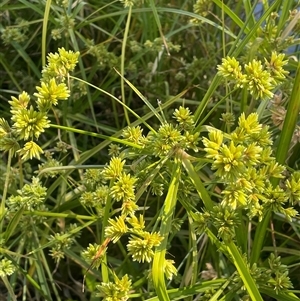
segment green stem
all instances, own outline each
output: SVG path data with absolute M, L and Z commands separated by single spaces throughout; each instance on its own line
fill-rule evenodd
M 42 37 L 42 66 L 45 66 L 46 64 L 46 59 L 47 41 L 47 26 L 48 24 L 51 7 L 51 0 L 47 0 L 46 2 L 44 14 L 43 18 Z
M 4 285 L 5 286 L 10 297 L 13 301 L 17 301 L 16 297 L 15 296 L 14 290 L 9 281 L 7 277 L 8 276 L 2 276 L 1 278 Z
M 124 35 L 122 43 L 122 47 L 121 64 L 121 75 L 122 73 L 121 81 L 121 85 L 122 101 L 124 104 L 126 103 L 125 98 L 125 90 L 124 83 L 125 69 L 124 71 L 125 59 L 126 47 L 129 30 L 131 18 L 132 10 L 132 6 L 129 6 L 128 16 L 127 19 Z M 127 109 L 124 106 L 124 112 L 126 121 L 128 125 L 130 125 L 130 121 Z
M 102 221 L 101 238 L 101 242 L 103 243 L 105 239 L 105 229 L 108 224 L 108 221 L 110 217 L 110 213 L 112 205 L 111 197 L 109 196 L 108 196 L 106 201 L 104 213 Z M 102 279 L 103 282 L 108 283 L 109 281 L 109 274 L 107 262 L 107 258 L 106 251 L 103 255 L 101 267 Z M 112 187 L 113 183 L 113 181 L 111 181 L 110 184 L 110 188 Z
M 24 215 L 37 216 L 49 217 L 58 218 L 67 218 L 81 220 L 96 220 L 98 219 L 94 216 L 81 215 L 70 213 L 49 212 L 46 211 L 24 211 L 23 213 Z
M 142 148 L 141 146 L 131 142 L 111 136 L 108 136 L 87 131 L 64 126 L 54 124 L 50 124 L 51 127 L 54 128 L 60 129 L 77 133 L 94 137 L 106 140 L 117 143 L 126 145 L 131 146 L 131 147 L 140 149 Z
M 10 175 L 11 164 L 12 156 L 12 150 L 10 150 L 8 154 L 8 160 L 7 165 L 5 182 L 3 192 L 2 201 L 1 199 L 0 214 L 0 222 L 1 220 L 0 227 L 0 231 L 2 234 L 3 218 L 3 217 L 5 213 L 5 207 L 6 199 L 8 188 L 9 181 Z

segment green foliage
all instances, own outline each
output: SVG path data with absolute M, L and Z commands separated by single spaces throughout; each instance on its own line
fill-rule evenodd
M 24 1 L 4 1 L 0 6 L 0 63 L 2 67 L 0 79 L 1 102 L 0 131 L 0 149 L 2 153 L 0 164 L 0 276 L 7 292 L 6 299 L 75 300 L 195 300 L 299 300 L 299 229 L 297 217 L 300 200 L 299 147 L 299 92 L 300 70 L 298 65 L 299 15 L 296 1 L 262 1 L 261 6 L 250 1 L 161 1 L 157 6 L 154 1 Z

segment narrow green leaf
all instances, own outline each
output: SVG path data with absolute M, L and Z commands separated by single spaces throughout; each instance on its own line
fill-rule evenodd
M 122 46 L 121 65 L 121 76 L 122 74 L 121 81 L 121 85 L 122 101 L 125 105 L 126 103 L 125 88 L 124 84 L 125 66 L 125 62 L 126 50 L 127 42 L 129 31 L 130 24 L 132 13 L 132 6 L 130 6 L 128 12 L 128 13 L 125 30 L 124 35 L 122 42 Z M 130 123 L 130 121 L 128 113 L 125 107 L 123 107 L 124 109 L 124 113 L 127 124 L 128 126 Z
M 46 57 L 47 39 L 47 27 L 49 19 L 51 4 L 52 0 L 47 0 L 46 3 L 43 19 L 42 37 L 42 66 L 45 66 L 46 64 Z
M 28 65 L 37 78 L 40 78 L 41 76 L 41 74 L 39 70 L 36 65 L 25 50 L 21 45 L 15 42 L 11 42 L 11 44 Z
M 115 70 L 120 76 L 130 87 L 148 107 L 157 118 L 160 122 L 162 125 L 164 122 L 164 120 L 162 118 L 155 109 L 152 105 L 147 99 L 148 98 L 144 97 L 142 93 L 129 81 L 125 78 L 115 69 Z
M 159 16 L 157 10 L 154 0 L 150 0 L 149 2 L 157 25 L 161 38 L 162 38 L 165 49 L 167 51 L 168 55 L 170 55 L 167 43 L 163 33 L 161 24 Z
M 6 243 L 10 237 L 14 234 L 14 231 L 18 225 L 21 218 L 22 218 L 24 210 L 24 207 L 21 207 L 14 215 L 10 221 L 6 229 L 3 237 Z
M 292 293 L 290 293 L 278 292 L 277 294 L 275 290 L 270 288 L 270 289 L 262 287 L 261 289 L 260 287 L 260 291 L 268 296 L 269 296 L 275 299 L 275 300 L 282 301 L 299 301 L 300 299 L 296 295 Z
M 166 289 L 164 268 L 165 264 L 165 257 L 169 234 L 171 229 L 171 224 L 173 217 L 174 210 L 176 205 L 178 188 L 179 187 L 180 171 L 180 163 L 178 158 L 176 157 L 172 172 L 168 191 L 160 217 L 161 224 L 160 229 L 160 234 L 163 238 L 161 244 L 156 248 L 152 268 L 152 273 L 153 285 L 158 296 L 159 300 L 163 300 L 166 301 L 170 300 Z
M 256 284 L 252 277 L 251 278 L 250 272 L 248 267 L 244 261 L 240 253 L 237 248 L 233 242 L 229 242 L 231 243 L 227 243 L 227 247 L 230 254 L 240 276 L 251 298 L 251 300 L 259 301 L 263 301 Z
M 210 197 L 199 176 L 195 170 L 189 159 L 185 157 L 183 157 L 182 161 L 183 165 L 186 170 L 196 189 L 198 193 L 206 208 L 206 209 L 211 210 L 213 209 L 213 202 Z
M 182 300 L 186 297 L 205 292 L 208 289 L 213 288 L 217 288 L 219 287 L 226 282 L 226 279 L 215 279 L 217 280 L 205 281 L 199 283 L 189 287 L 180 288 L 167 290 L 168 295 L 169 295 L 171 300 L 173 301 L 178 300 Z M 158 296 L 148 299 L 144 300 L 146 301 L 161 301 L 162 299 L 161 300 Z
M 232 9 L 225 4 L 224 1 L 218 0 L 213 0 L 214 3 L 220 8 L 224 10 L 224 12 L 230 19 L 232 21 L 241 28 L 245 27 L 244 26 L 244 22 L 232 11 Z M 249 31 L 249 27 L 247 26 L 244 30 L 245 33 L 247 34 Z

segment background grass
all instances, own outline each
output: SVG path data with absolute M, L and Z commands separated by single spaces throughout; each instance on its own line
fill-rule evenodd
M 243 113 L 259 112 L 261 122 L 273 130 L 274 152 L 279 163 L 288 165 L 290 170 L 297 170 L 299 165 L 299 144 L 293 128 L 299 123 L 299 78 L 298 65 L 299 17 L 296 10 L 292 19 L 289 12 L 298 9 L 297 1 L 211 1 L 202 9 L 195 10 L 194 1 L 141 1 L 131 8 L 124 8 L 122 1 L 6 1 L 0 3 L 0 98 L 0 117 L 10 118 L 9 99 L 25 90 L 32 96 L 40 80 L 47 53 L 56 52 L 59 47 L 80 52 L 79 62 L 73 77 L 82 80 L 70 79 L 71 95 L 68 101 L 61 103 L 49 116 L 53 125 L 40 139 L 42 149 L 53 151 L 53 156 L 62 166 L 54 169 L 61 173 L 55 178 L 41 178 L 47 190 L 45 209 L 32 212 L 20 211 L 6 214 L 2 256 L 12 260 L 19 270 L 0 284 L 1 292 L 4 298 L 13 299 L 12 292 L 21 300 L 95 300 L 95 284 L 103 280 L 104 274 L 92 269 L 87 275 L 86 290 L 82 294 L 82 279 L 89 265 L 80 254 L 91 243 L 101 244 L 103 240 L 103 221 L 79 202 L 86 168 L 102 168 L 109 160 L 108 147 L 112 140 L 121 137 L 121 132 L 126 126 L 146 123 L 156 130 L 160 124 L 157 114 L 170 121 L 174 109 L 183 104 L 195 112 L 196 131 L 203 131 L 203 125 L 212 125 L 219 129 L 230 132 L 221 119 L 223 113 L 233 113 L 236 117 Z M 236 291 L 230 291 L 230 280 L 236 269 L 243 274 L 248 292 L 253 288 L 252 296 L 259 294 L 246 266 L 235 247 L 229 250 L 237 262 L 233 263 L 217 248 L 213 236 L 194 236 L 189 223 L 190 208 L 177 203 L 174 209 L 172 222 L 182 224 L 180 230 L 172 232 L 162 251 L 170 253 L 180 274 L 157 294 L 161 300 L 167 300 L 166 289 L 171 300 L 205 300 L 205 290 L 217 288 L 207 300 L 238 300 Z M 271 51 L 285 52 L 290 59 L 287 68 L 290 72 L 289 78 L 277 92 L 281 106 L 288 111 L 284 125 L 276 123 L 275 107 L 269 101 L 263 104 L 252 99 L 246 90 L 232 90 L 216 73 L 222 58 L 231 55 L 245 63 L 254 58 L 270 57 Z M 266 264 L 266 259 L 271 252 L 279 254 L 287 266 L 295 291 L 278 295 L 268 289 L 260 290 L 262 300 L 299 300 L 296 296 L 300 288 L 299 277 L 299 221 L 295 219 L 289 223 L 280 215 L 268 214 L 261 223 L 254 221 L 250 233 L 246 219 L 240 230 L 245 234 L 241 240 L 240 249 L 251 241 L 251 263 Z M 157 282 L 152 283 L 147 277 L 149 265 L 134 263 L 127 253 L 125 242 L 121 240 L 118 244 L 109 246 L 106 265 L 120 275 L 131 274 L 133 285 L 132 298 L 139 300 L 158 300 L 153 286 L 164 283 L 164 277 L 158 272 Z M 153 223 L 159 217 L 164 204 L 177 196 L 176 184 L 163 182 L 167 189 L 162 197 L 155 197 L 148 193 L 141 193 L 139 205 L 149 207 L 145 216 L 149 230 L 159 226 Z M 7 195 L 13 195 L 37 173 L 38 165 L 47 159 L 22 164 L 14 157 Z M 219 200 L 214 194 L 216 185 L 209 180 L 212 174 L 208 167 L 202 164 L 191 166 L 186 162 L 190 179 L 200 177 L 194 197 L 199 193 L 209 202 Z M 76 238 L 73 244 L 64 248 L 65 257 L 57 265 L 49 255 L 49 251 L 58 242 L 52 236 L 60 232 L 63 239 Z M 3 193 L 8 156 L 3 152 L 1 165 L 0 192 Z M 218 278 L 200 282 L 201 272 L 209 270 L 206 263 L 211 264 Z M 166 178 L 176 179 L 176 173 L 168 166 Z M 160 257 L 156 254 L 153 269 L 158 269 L 161 264 Z M 170 232 L 171 223 L 161 231 Z M 65 143 L 62 148 L 55 148 L 60 141 Z M 127 107 L 140 117 L 133 115 Z

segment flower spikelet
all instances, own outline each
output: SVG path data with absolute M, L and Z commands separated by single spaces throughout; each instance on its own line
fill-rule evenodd
M 236 145 L 231 141 L 229 146 L 225 145 L 221 145 L 219 155 L 216 156 L 212 168 L 217 170 L 215 175 L 222 177 L 230 176 L 237 177 L 242 171 L 243 173 L 244 167 L 243 156 L 244 146 L 240 145 Z
M 11 196 L 8 200 L 8 203 L 9 207 L 14 209 L 17 210 L 23 207 L 27 210 L 33 210 L 43 204 L 46 196 L 47 190 L 46 188 L 41 185 L 39 179 L 34 177 L 32 179 L 32 183 L 30 184 L 25 184 L 22 188 L 22 189 L 17 191 L 19 195 L 15 196 Z
M 105 236 L 109 238 L 111 238 L 112 242 L 116 243 L 121 237 L 123 234 L 127 233 L 128 229 L 125 223 L 124 217 L 120 216 L 121 217 L 117 217 L 114 219 L 110 219 L 108 220 L 109 226 L 108 225 L 105 229 Z
M 136 6 L 140 4 L 141 2 L 141 0 L 120 0 L 121 4 L 122 2 L 124 6 L 124 8 Z
M 251 113 L 246 119 L 245 113 L 242 113 L 240 117 L 239 116 L 239 121 L 238 123 L 240 128 L 244 130 L 247 134 L 255 134 L 260 132 L 262 128 L 262 126 L 258 121 L 258 115 L 255 113 Z
M 9 260 L 5 258 L 0 261 L 0 278 L 12 275 L 16 269 L 12 262 Z
M 11 151 L 14 153 L 16 153 L 20 148 L 20 146 L 16 138 L 4 137 L 0 139 L 0 150 L 7 151 L 13 150 Z
M 64 83 L 57 84 L 55 79 L 51 78 L 49 82 L 41 82 L 41 87 L 37 86 L 36 88 L 38 92 L 33 95 L 37 97 L 37 104 L 39 108 L 40 111 L 46 111 L 50 109 L 52 105 L 57 105 L 59 99 L 64 100 L 65 100 L 70 96 L 70 92 L 67 88 L 66 84 Z
M 97 285 L 96 288 L 99 292 L 100 293 L 96 293 L 97 298 L 98 297 L 102 297 L 104 301 L 125 301 L 129 299 L 128 295 L 131 288 L 131 281 L 126 273 L 120 280 L 114 273 L 114 282 L 110 282 L 106 283 L 102 282 L 101 285 Z
M 134 189 L 134 185 L 137 180 L 134 176 L 133 178 L 130 174 L 127 174 L 123 172 L 119 177 L 117 181 L 116 181 L 111 189 L 111 196 L 117 200 L 117 201 L 124 200 L 132 200 L 135 198 Z
M 43 80 L 47 82 L 48 81 L 52 78 L 58 78 L 62 80 L 67 77 L 68 73 L 74 70 L 75 67 L 78 61 L 78 58 L 80 53 L 78 51 L 74 53 L 73 51 L 67 51 L 63 48 L 59 48 L 57 53 L 50 53 L 47 57 L 48 64 L 47 65 L 43 70 L 42 72 Z
M 298 171 L 292 174 L 291 178 L 286 181 L 286 185 L 288 194 L 291 204 L 293 204 L 300 201 L 300 172 Z
M 29 141 L 31 142 L 27 142 L 22 149 L 18 150 L 18 153 L 22 156 L 22 160 L 26 160 L 34 158 L 40 159 L 40 154 L 44 153 L 43 152 L 43 150 L 33 141 Z
M 129 252 L 129 254 L 131 254 L 134 261 L 143 262 L 148 262 L 148 263 L 152 261 L 154 254 L 153 247 L 158 246 L 163 238 L 157 233 L 152 234 L 144 231 L 143 238 L 138 237 L 133 235 L 130 237 L 129 242 L 127 245 L 127 248 Z
M 246 82 L 245 85 L 250 93 L 256 98 L 261 99 L 263 100 L 272 98 L 274 94 L 270 91 L 272 91 L 274 87 L 274 81 L 271 75 L 267 70 L 263 70 L 263 67 L 261 61 L 254 60 L 245 65 L 246 78 Z
M 202 140 L 205 147 L 204 149 L 207 153 L 207 157 L 210 158 L 214 158 L 219 154 L 219 150 L 223 141 L 223 135 L 221 131 L 217 130 L 211 130 L 208 135 L 209 139 L 205 137 Z
M 157 134 L 152 134 L 148 135 L 149 141 L 147 147 L 149 144 L 149 148 L 153 149 L 153 153 L 157 156 L 160 156 L 167 155 L 171 149 L 184 139 L 179 130 L 171 124 L 170 123 L 166 123 L 162 125 L 161 126 Z
M 215 206 L 213 209 L 212 214 L 214 221 L 216 229 L 218 229 L 218 236 L 225 240 L 232 240 L 235 236 L 235 230 L 234 228 L 238 226 L 240 222 L 238 216 L 238 215 L 234 209 L 234 208 L 226 206 Z
M 181 129 L 186 130 L 190 130 L 193 128 L 194 124 L 194 118 L 189 109 L 182 106 L 180 106 L 179 109 L 176 109 L 173 114 L 173 118 L 175 118 L 179 125 Z
M 166 276 L 166 277 L 168 280 L 172 280 L 173 276 L 176 276 L 177 274 L 177 270 L 175 266 L 174 265 L 175 262 L 172 260 L 170 260 L 166 259 L 164 263 L 164 272 Z
M 10 132 L 11 134 L 11 129 L 8 122 L 3 118 L 0 118 L 0 139 L 4 138 L 5 137 L 9 136 Z
M 233 209 L 235 209 L 240 206 L 240 205 L 245 206 L 247 202 L 247 198 L 245 192 L 242 188 L 238 188 L 234 186 L 236 185 L 232 185 L 231 187 L 228 187 L 222 191 L 223 196 L 224 196 L 222 203 L 223 206 L 227 206 Z
M 242 73 L 242 69 L 238 61 L 233 56 L 232 58 L 228 56 L 228 57 L 222 59 L 222 64 L 217 66 L 218 72 L 218 74 L 225 77 L 230 80 L 234 81 L 237 87 L 243 87 L 245 83 L 246 79 L 246 76 Z
M 109 166 L 105 167 L 102 173 L 104 179 L 109 180 L 115 179 L 121 175 L 125 161 L 122 161 L 122 159 L 118 157 L 113 157 L 110 161 Z
M 106 245 L 103 249 L 102 245 L 92 244 L 94 245 L 90 244 L 89 245 L 81 254 L 83 258 L 89 262 L 92 262 L 94 268 L 98 268 L 100 265 L 102 261 L 104 255 L 106 254 L 107 249 Z M 100 255 L 99 253 L 100 251 Z
M 11 109 L 10 111 L 12 115 L 13 115 L 19 111 L 19 110 L 26 109 L 29 103 L 30 99 L 30 97 L 27 92 L 24 91 L 20 94 L 19 94 L 18 98 L 11 96 L 12 101 L 9 101 L 10 107 L 11 105 Z
M 135 212 L 138 208 L 138 205 L 134 202 L 136 201 L 131 200 L 127 200 L 122 202 L 121 214 L 125 216 L 129 216 L 127 215 L 133 216 Z
M 38 138 L 43 131 L 44 133 L 44 129 L 50 127 L 49 122 L 50 123 L 45 112 L 38 112 L 34 110 L 32 106 L 28 109 L 23 109 L 19 110 L 12 116 L 12 120 L 14 121 L 13 127 L 16 131 L 18 134 L 20 139 L 22 139 L 26 140 L 34 138 Z
M 139 145 L 143 145 L 145 141 L 145 137 L 142 134 L 143 130 L 140 126 L 134 127 L 128 126 L 130 127 L 125 128 L 122 134 L 123 138 L 131 142 L 133 142 Z
M 127 218 L 127 220 L 131 225 L 137 233 L 141 233 L 142 229 L 143 231 L 145 227 L 145 223 L 143 215 L 140 215 L 138 219 L 136 216 L 132 216 L 129 218 Z
M 284 68 L 282 67 L 288 63 L 288 60 L 284 60 L 285 56 L 285 54 L 277 54 L 277 52 L 273 51 L 271 55 L 271 58 L 269 62 L 266 58 L 265 61 L 266 67 L 267 69 L 273 77 L 274 78 L 279 82 L 286 78 L 286 77 L 289 73 L 289 72 L 283 69 Z

